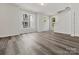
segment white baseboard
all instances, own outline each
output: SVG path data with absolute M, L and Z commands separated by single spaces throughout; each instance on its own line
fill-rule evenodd
M 79 37 L 79 34 L 75 34 L 75 36 Z
M 74 37 L 76 35 L 72 34 L 70 36 Z
M 71 34 L 72 37 L 76 36 L 79 37 L 79 34 Z

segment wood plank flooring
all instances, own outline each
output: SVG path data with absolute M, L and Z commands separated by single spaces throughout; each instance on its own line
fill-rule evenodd
M 0 39 L 0 54 L 5 55 L 79 55 L 79 37 L 72 37 L 68 35 L 59 33 L 49 32 L 40 32 L 38 33 L 34 33 L 26 34 L 15 36 L 8 38 L 6 38 Z

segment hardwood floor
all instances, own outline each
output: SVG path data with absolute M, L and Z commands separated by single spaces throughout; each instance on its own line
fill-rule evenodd
M 0 54 L 5 55 L 79 55 L 79 38 L 77 37 L 72 37 L 68 35 L 64 34 L 49 32 L 42 32 L 38 33 L 34 33 L 26 34 L 15 36 L 8 38 L 6 38 L 0 39 Z

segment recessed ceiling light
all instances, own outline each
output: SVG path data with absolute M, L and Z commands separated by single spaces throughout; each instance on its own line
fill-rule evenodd
M 45 3 L 41 3 L 42 7 L 44 4 Z

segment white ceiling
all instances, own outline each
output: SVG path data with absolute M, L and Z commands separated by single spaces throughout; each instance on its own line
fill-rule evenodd
M 64 9 L 65 9 L 65 8 L 70 6 L 70 4 L 66 3 L 44 3 L 43 7 L 41 4 L 42 3 L 19 3 L 15 4 L 27 10 L 35 12 L 43 13 L 47 15 L 52 15 L 58 11 Z

